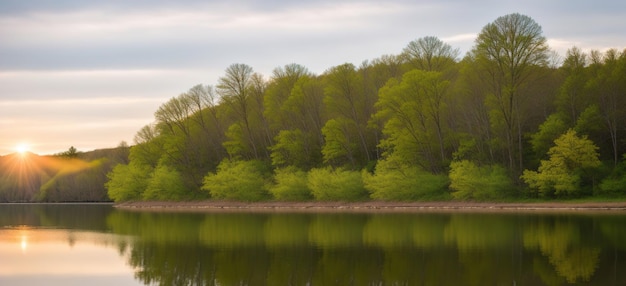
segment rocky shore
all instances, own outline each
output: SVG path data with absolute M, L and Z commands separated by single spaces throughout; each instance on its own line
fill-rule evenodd
M 439 210 L 446 211 L 454 210 L 465 211 L 626 211 L 626 202 L 556 202 L 522 203 L 474 202 L 382 202 L 378 201 L 358 202 L 247 202 L 219 201 L 204 201 L 170 202 L 140 201 L 142 202 L 128 202 L 115 204 L 115 208 L 131 210 L 162 211 L 309 211 L 313 212 L 322 211 L 357 211 L 361 212 L 374 211 L 402 212 L 415 211 L 435 211 Z

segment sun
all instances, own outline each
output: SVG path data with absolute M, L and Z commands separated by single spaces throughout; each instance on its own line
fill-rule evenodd
M 30 147 L 29 144 L 25 143 L 20 143 L 15 146 L 15 151 L 18 153 L 23 155 L 24 154 L 30 151 Z

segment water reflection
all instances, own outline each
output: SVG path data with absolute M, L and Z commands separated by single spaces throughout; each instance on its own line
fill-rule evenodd
M 125 264 L 125 257 L 121 257 L 117 250 L 120 243 L 120 237 L 116 235 L 90 232 L 26 227 L 0 229 L 0 251 L 2 258 L 0 262 L 0 285 L 66 285 L 91 284 L 94 279 L 105 284 L 123 280 L 132 281 L 134 274 Z M 45 277 L 54 278 L 41 284 L 36 284 Z
M 81 284 L 86 278 L 109 277 L 93 281 L 107 281 L 116 285 L 449 285 L 626 285 L 626 228 L 626 214 L 604 213 L 538 214 L 438 212 L 408 213 L 189 213 L 131 212 L 114 210 L 109 206 L 75 206 L 4 208 L 0 208 L 0 285 L 33 284 L 39 279 L 49 285 Z M 57 283 L 41 277 L 66 277 Z
M 502 285 L 623 285 L 626 281 L 626 275 L 617 271 L 625 267 L 623 231 L 617 231 L 612 227 L 624 222 L 624 216 L 504 214 L 450 213 L 377 214 L 330 213 L 316 214 L 229 213 L 182 214 L 115 212 L 108 217 L 108 225 L 115 233 L 139 237 L 131 247 L 130 263 L 139 273 L 138 278 L 144 282 L 165 285 L 190 284 L 227 285 Z

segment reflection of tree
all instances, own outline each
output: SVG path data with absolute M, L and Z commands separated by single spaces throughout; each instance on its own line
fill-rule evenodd
M 272 249 L 270 257 L 268 261 L 270 266 L 267 275 L 267 285 L 310 285 L 316 272 L 316 263 L 319 259 L 320 253 L 317 249 L 302 245 L 296 247 L 284 247 Z
M 270 216 L 266 222 L 264 228 L 264 234 L 265 242 L 268 247 L 273 247 L 280 248 L 289 247 L 304 246 L 308 244 L 308 230 L 311 219 L 311 215 L 299 214 L 291 214 L 289 215 L 278 215 Z
M 368 221 L 363 230 L 363 240 L 365 244 L 374 246 L 389 247 L 405 246 L 411 244 L 412 229 L 407 227 L 415 218 L 405 215 L 387 215 L 385 216 L 374 216 L 370 219 Z M 395 223 L 390 223 L 391 220 Z
M 216 285 L 214 276 L 215 266 L 212 262 L 213 258 L 213 253 L 207 249 L 200 248 L 194 244 L 173 246 L 167 243 L 149 243 L 137 242 L 132 245 L 131 251 L 129 257 L 129 264 L 136 269 L 135 277 L 147 285 Z
M 363 235 L 363 228 L 366 223 L 367 217 L 360 215 L 340 214 L 323 214 L 317 215 L 310 225 L 309 232 L 309 238 L 311 242 L 323 248 L 334 247 L 356 247 L 362 245 Z
M 214 214 L 206 216 L 196 232 L 200 239 L 203 243 L 210 246 L 227 247 L 243 247 L 261 245 L 264 243 L 264 224 L 268 217 L 264 215 L 254 215 L 242 213 L 232 213 L 230 214 Z
M 601 253 L 588 238 L 583 238 L 582 234 L 598 228 L 595 221 L 569 217 L 565 220 L 551 216 L 456 213 L 451 214 L 429 213 L 410 214 L 282 213 L 174 213 L 114 212 L 108 218 L 109 229 L 116 233 L 135 236 L 134 240 L 125 240 L 119 245 L 120 253 L 128 257 L 130 266 L 135 267 L 137 279 L 145 283 L 161 285 L 511 285 L 560 285 L 570 283 L 595 283 L 594 285 L 620 284 L 624 278 L 612 269 L 624 269 L 623 252 Z M 617 221 L 607 223 L 607 227 L 617 226 Z M 603 267 L 594 274 L 598 265 Z
M 422 214 L 415 216 L 411 216 L 404 214 L 387 214 L 373 216 L 368 221 L 363 230 L 363 242 L 367 245 L 376 246 L 384 248 L 393 248 L 411 246 L 415 246 L 426 249 L 434 247 L 442 247 L 444 243 L 444 229 L 449 217 L 448 215 L 434 214 Z
M 444 233 L 446 242 L 454 244 L 458 247 L 459 251 L 479 250 L 483 250 L 488 248 L 505 247 L 512 242 L 515 236 L 515 220 L 508 216 L 476 214 L 472 215 L 464 214 L 454 214 L 447 225 Z
M 581 230 L 578 224 L 571 221 L 555 220 L 553 225 L 546 220 L 542 220 L 534 224 L 528 224 L 524 232 L 524 246 L 528 249 L 539 249 L 544 256 L 547 256 L 550 262 L 555 268 L 558 274 L 566 278 L 567 282 L 574 283 L 579 280 L 585 281 L 589 281 L 598 266 L 600 249 L 582 243 L 581 234 Z
M 312 285 L 375 285 L 382 284 L 381 270 L 384 266 L 382 264 L 383 252 L 376 248 L 362 248 L 352 248 L 328 249 L 324 250 L 322 255 L 318 262 L 315 275 L 313 277 Z
M 626 250 L 626 244 L 623 242 L 626 242 L 626 216 L 613 216 L 611 217 L 603 217 L 600 224 L 600 228 L 602 232 L 612 244 L 616 248 L 623 250 Z

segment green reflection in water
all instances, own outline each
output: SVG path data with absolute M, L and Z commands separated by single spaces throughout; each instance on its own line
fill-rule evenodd
M 453 213 L 390 213 L 384 214 L 350 213 L 161 213 L 116 211 L 108 216 L 107 225 L 113 232 L 137 237 L 130 247 L 129 263 L 137 270 L 137 278 L 144 282 L 165 285 L 514 285 L 623 285 L 626 281 L 626 275 L 620 272 L 626 265 L 624 215 L 580 215 Z

